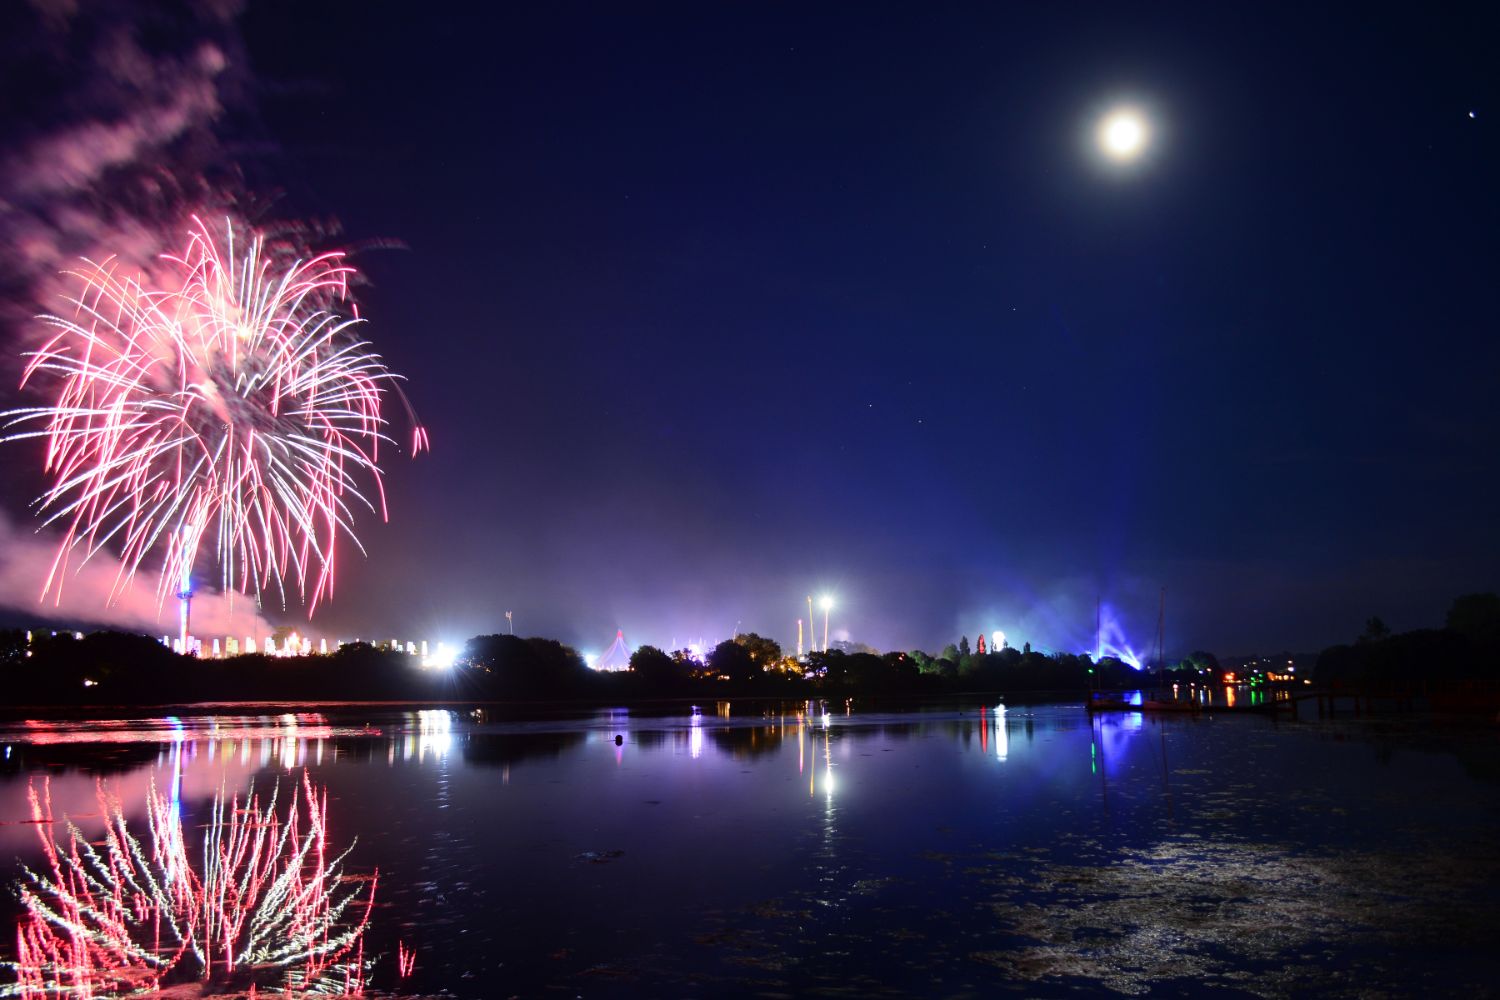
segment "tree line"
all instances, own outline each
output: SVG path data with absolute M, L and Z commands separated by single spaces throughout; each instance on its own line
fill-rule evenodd
M 1318 684 L 1399 689 L 1418 687 L 1500 682 L 1500 594 L 1479 593 L 1456 597 L 1448 611 L 1442 628 L 1425 628 L 1394 634 L 1380 617 L 1370 617 L 1362 634 L 1351 643 L 1335 645 L 1320 652 L 1313 675 Z
M 1138 675 L 1119 660 L 1009 649 L 963 656 L 955 646 L 934 657 L 920 651 L 879 654 L 862 648 L 813 652 L 800 660 L 785 655 L 776 642 L 750 632 L 720 643 L 705 656 L 644 646 L 634 651 L 628 671 L 594 672 L 577 651 L 555 640 L 502 634 L 477 636 L 467 642 L 451 669 L 423 669 L 417 656 L 364 643 L 345 644 L 329 654 L 287 657 L 252 654 L 205 660 L 177 654 L 150 637 L 118 632 L 39 634 L 29 642 L 24 631 L 0 632 L 0 662 L 6 702 L 11 705 L 184 704 L 203 701 L 321 701 L 337 700 L 458 701 L 653 698 L 736 695 L 792 697 L 871 695 L 921 695 L 971 691 L 1080 692 L 1131 685 Z
M 553 639 L 496 634 L 473 637 L 450 669 L 423 669 L 415 655 L 362 643 L 345 644 L 329 654 L 282 658 L 253 653 L 215 660 L 177 655 L 150 637 L 111 631 L 34 636 L 15 630 L 0 632 L 0 671 L 6 705 L 186 704 L 203 701 L 476 701 L 706 697 L 718 695 L 793 697 L 876 695 L 920 696 L 973 692 L 1080 694 L 1139 686 L 1147 677 L 1116 658 L 1034 651 L 1028 646 L 978 652 L 964 638 L 933 655 L 919 650 L 882 653 L 858 646 L 791 657 L 773 640 L 748 632 L 720 643 L 703 656 L 642 645 L 632 656 L 629 671 L 592 671 L 576 650 Z M 1375 618 L 1355 642 L 1331 647 L 1319 655 L 1313 677 L 1322 685 L 1411 686 L 1412 682 L 1500 682 L 1500 597 L 1490 592 L 1455 599 L 1443 627 L 1394 634 Z M 1218 663 L 1211 653 L 1196 652 L 1169 668 L 1217 681 Z

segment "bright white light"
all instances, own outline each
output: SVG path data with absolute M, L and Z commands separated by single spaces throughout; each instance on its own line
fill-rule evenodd
M 999 629 L 992 632 L 992 650 L 997 652 L 1005 647 L 1006 637 L 1005 633 Z
M 453 727 L 454 713 L 447 710 L 422 710 L 417 713 L 418 729 L 418 743 L 417 752 L 419 761 L 429 753 L 437 757 L 444 757 L 451 751 L 453 740 Z
M 834 606 L 834 600 L 830 595 L 826 595 L 821 598 L 820 605 L 823 610 L 828 611 Z
M 1098 140 L 1104 153 L 1112 159 L 1122 162 L 1133 160 L 1143 151 L 1148 139 L 1148 129 L 1145 121 L 1139 113 L 1133 110 L 1123 109 L 1112 112 L 1103 119 L 1098 129 Z
M 458 649 L 448 646 L 446 642 L 439 641 L 436 646 L 426 658 L 422 660 L 422 666 L 431 669 L 451 669 L 456 659 Z

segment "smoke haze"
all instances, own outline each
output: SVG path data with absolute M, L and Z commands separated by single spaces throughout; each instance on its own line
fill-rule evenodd
M 121 568 L 117 560 L 102 551 L 80 565 L 76 557 L 61 585 L 61 593 L 43 602 L 40 598 L 41 582 L 46 580 L 57 552 L 57 542 L 44 534 L 31 532 L 13 523 L 8 514 L 0 510 L 0 607 L 54 621 L 114 627 L 156 635 L 176 633 L 177 627 L 175 601 L 164 602 L 158 597 L 159 574 L 142 570 L 111 598 Z M 229 596 L 200 588 L 192 603 L 192 632 L 207 641 L 218 636 L 249 636 L 261 638 L 272 633 L 274 626 L 256 611 L 255 601 L 242 595 Z

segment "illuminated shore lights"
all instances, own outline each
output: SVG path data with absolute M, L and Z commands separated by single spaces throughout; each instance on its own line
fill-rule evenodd
M 423 668 L 447 670 L 454 666 L 462 648 L 443 641 L 382 640 L 372 642 L 362 639 L 338 640 L 331 644 L 326 637 L 316 640 L 293 633 L 279 640 L 274 636 L 265 636 L 259 640 L 252 636 L 205 639 L 190 635 L 185 647 L 180 640 L 168 635 L 158 637 L 161 644 L 175 652 L 207 659 L 216 659 L 255 654 L 277 657 L 325 656 L 350 643 L 367 643 L 378 649 L 416 657 Z
M 376 878 L 345 875 L 343 868 L 350 849 L 332 855 L 327 836 L 327 796 L 305 772 L 284 809 L 278 806 L 279 786 L 264 805 L 253 789 L 242 796 L 221 790 L 213 799 L 205 827 L 185 826 L 175 787 L 166 795 L 152 785 L 146 801 L 147 836 L 140 838 L 127 827 L 125 807 L 102 780 L 97 787 L 99 814 L 107 825 L 101 841 L 91 841 L 65 816 L 66 841 L 57 840 L 48 781 L 28 789 L 31 813 L 46 861 L 37 871 L 26 867 L 15 889 L 24 912 L 17 933 L 17 959 L 8 965 L 16 981 L 0 987 L 0 996 L 41 1000 L 60 996 L 107 997 L 157 991 L 176 984 L 234 985 L 278 990 L 280 995 L 363 996 L 367 969 L 362 943 L 376 891 Z

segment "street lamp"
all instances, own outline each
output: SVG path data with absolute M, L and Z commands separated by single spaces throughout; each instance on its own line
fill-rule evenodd
M 824 652 L 828 651 L 829 618 L 829 614 L 834 604 L 833 598 L 828 595 L 824 595 L 821 599 L 820 604 L 825 613 L 825 618 L 822 647 Z

